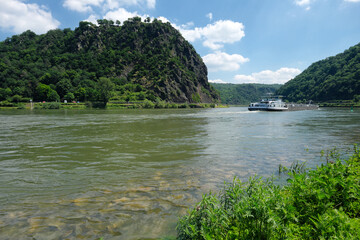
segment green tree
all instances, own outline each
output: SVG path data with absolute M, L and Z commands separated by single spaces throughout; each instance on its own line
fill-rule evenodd
M 108 78 L 102 77 L 100 77 L 98 81 L 97 87 L 98 95 L 98 100 L 104 103 L 104 106 L 107 106 L 106 105 L 109 100 L 113 95 L 113 91 L 115 87 L 114 83 Z
M 3 100 L 5 100 L 12 95 L 12 90 L 9 88 L 3 89 L 5 88 L 0 88 L 0 101 Z
M 47 95 L 50 90 L 51 90 L 50 86 L 49 86 L 45 84 L 39 84 L 36 89 L 36 92 L 34 96 L 34 100 L 37 101 L 46 101 L 47 99 Z
M 36 93 L 34 96 L 34 100 L 37 101 L 60 101 L 60 97 L 56 91 L 52 89 L 49 85 L 43 84 L 39 84 L 37 88 L 36 89 Z
M 64 96 L 64 100 L 71 101 L 73 101 L 75 98 L 74 94 L 70 92 L 68 93 Z
M 71 92 L 73 87 L 69 79 L 65 79 L 65 78 L 61 80 L 56 84 L 56 90 L 57 92 L 60 96 L 62 99 L 67 93 Z
M 360 100 L 360 95 L 354 95 L 354 102 L 359 102 Z
M 85 88 L 81 87 L 79 88 L 75 91 L 75 98 L 79 101 L 86 101 L 87 93 Z
M 60 101 L 60 97 L 56 91 L 52 89 L 48 92 L 47 99 L 47 101 L 54 102 L 58 102 Z
M 12 95 L 12 102 L 14 102 L 18 103 L 22 101 L 22 96 L 18 95 L 14 95 L 13 97 Z

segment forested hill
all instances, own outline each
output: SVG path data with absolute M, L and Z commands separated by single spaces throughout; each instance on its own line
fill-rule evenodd
M 357 44 L 344 52 L 335 56 L 327 58 L 313 64 L 292 80 L 288 82 L 278 90 L 277 94 L 286 96 L 286 99 L 290 101 L 307 101 L 311 100 L 321 102 L 335 100 L 346 100 L 359 99 L 360 95 L 360 44 Z
M 260 100 L 262 96 L 266 96 L 270 93 L 275 93 L 282 85 L 278 84 L 274 84 L 270 85 L 266 84 L 219 84 L 211 83 L 214 87 L 220 94 L 221 102 L 225 104 L 242 105 L 247 105 L 251 102 L 255 102 Z
M 52 30 L 42 35 L 37 35 L 30 31 L 11 37 L 0 43 L 0 100 L 15 98 L 31 98 L 37 101 L 78 100 L 76 101 L 101 100 L 101 84 L 108 82 L 113 93 L 112 98 L 119 101 L 134 101 L 147 99 L 152 101 L 159 100 L 174 102 L 215 102 L 219 100 L 219 96 L 208 83 L 206 66 L 191 44 L 186 41 L 177 30 L 168 23 L 163 23 L 156 19 L 151 22 L 149 18 L 143 21 L 138 16 L 121 23 L 119 21 L 99 20 L 97 25 L 87 22 L 81 22 L 76 29 Z

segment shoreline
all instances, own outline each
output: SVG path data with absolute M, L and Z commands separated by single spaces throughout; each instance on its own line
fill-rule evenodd
M 13 103 L 6 106 L 0 106 L 0 110 L 25 110 L 23 109 L 31 110 L 52 109 L 50 110 L 61 109 L 72 109 L 76 110 L 87 109 L 195 109 L 218 108 L 226 108 L 230 106 L 226 105 L 213 103 L 169 103 L 164 101 L 156 102 L 144 101 L 146 102 L 133 102 L 125 103 L 109 102 L 104 108 L 103 104 L 89 102 L 77 103 L 65 103 L 53 102 L 49 102 L 25 103 Z

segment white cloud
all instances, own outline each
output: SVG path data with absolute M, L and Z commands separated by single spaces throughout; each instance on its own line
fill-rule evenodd
M 223 47 L 223 44 L 229 43 L 233 43 L 241 40 L 245 36 L 244 27 L 242 23 L 238 22 L 234 22 L 230 20 L 221 20 L 214 23 L 206 26 L 202 28 L 196 27 L 192 29 L 194 23 L 192 22 L 179 26 L 173 23 L 166 18 L 161 16 L 157 18 L 163 22 L 169 22 L 175 28 L 180 31 L 184 38 L 189 41 L 193 42 L 200 39 L 203 41 L 203 45 L 213 50 L 217 50 Z
M 249 61 L 249 59 L 242 56 L 242 55 L 237 54 L 233 54 L 231 55 L 223 52 L 217 51 L 219 52 L 212 53 L 202 57 L 210 72 L 225 71 L 235 71 L 239 69 L 241 64 L 245 63 Z
M 313 0 L 295 0 L 295 4 L 301 7 L 302 7 L 306 8 L 304 9 L 308 11 L 312 8 L 310 6 Z
M 1 0 L 0 17 L 0 28 L 9 31 L 16 33 L 20 33 L 27 30 L 31 30 L 38 34 L 46 33 L 49 30 L 59 28 L 60 22 L 53 18 L 51 12 L 43 6 L 39 6 L 38 4 L 28 4 L 23 2 L 19 0 Z
M 295 0 L 295 4 L 299 6 L 305 6 L 310 5 L 310 2 L 312 1 L 308 0 Z
M 97 20 L 101 18 L 97 15 L 93 14 L 92 14 L 88 17 L 89 18 L 83 21 L 94 23 L 92 24 L 97 24 Z
M 196 30 L 191 30 L 180 27 L 177 26 L 173 24 L 173 26 L 179 30 L 185 39 L 191 42 L 197 41 L 196 40 L 201 38 L 201 36 L 202 36 L 200 32 Z M 198 29 L 197 27 L 196 29 Z
M 294 0 L 294 3 L 298 6 L 303 7 L 306 11 L 307 9 L 307 11 L 311 9 L 311 4 L 317 0 Z M 345 2 L 356 3 L 360 3 L 360 0 L 342 0 Z
M 241 40 L 245 35 L 244 30 L 244 26 L 242 23 L 230 21 L 231 20 L 220 20 L 210 25 L 210 24 L 201 30 L 202 35 L 205 37 L 205 42 L 204 40 L 203 45 L 208 47 L 214 50 L 223 47 L 222 43 L 233 43 Z
M 123 8 L 119 8 L 119 9 L 112 11 L 107 12 L 106 14 L 101 17 L 101 16 L 95 14 L 91 14 L 86 20 L 83 20 L 89 22 L 96 24 L 98 19 L 104 19 L 111 20 L 115 21 L 118 20 L 122 23 L 130 18 L 136 17 L 137 16 L 142 18 L 142 20 L 146 20 L 144 19 L 150 16 L 146 15 L 139 15 L 136 11 L 134 12 L 130 12 Z
M 148 8 L 153 9 L 155 8 L 156 4 L 156 0 L 147 0 L 147 4 Z
M 169 20 L 166 18 L 162 16 L 158 17 L 157 20 L 159 20 L 163 22 L 163 23 L 167 23 L 168 22 L 172 24 L 173 25 L 175 25 L 171 23 L 170 20 Z
M 226 82 L 221 79 L 217 79 L 213 80 L 208 80 L 208 82 L 213 83 L 227 84 L 227 82 Z
M 177 28 L 188 41 L 193 42 L 199 39 L 203 40 L 203 45 L 213 50 L 217 50 L 223 47 L 227 43 L 233 43 L 241 40 L 245 36 L 244 27 L 242 23 L 229 20 L 221 20 L 212 24 L 208 24 L 208 25 L 202 28 L 198 28 L 190 29 L 177 26 L 173 24 L 175 28 Z
M 254 83 L 256 82 L 256 78 L 251 75 L 237 75 L 233 78 L 239 83 Z
M 65 0 L 63 6 L 71 10 L 79 12 L 90 12 L 92 11 L 92 7 L 97 6 L 95 7 L 100 7 L 103 2 L 103 0 Z
M 210 19 L 208 20 L 212 21 L 213 17 L 213 14 L 211 12 L 207 14 L 206 17 Z
M 129 12 L 125 9 L 124 8 L 120 8 L 114 11 L 110 11 L 105 14 L 103 18 L 106 19 L 115 21 L 118 20 L 122 22 L 124 22 L 124 21 L 137 16 L 142 17 L 140 18 L 144 19 L 148 17 L 148 15 L 140 15 L 136 12 Z
M 104 9 L 108 10 L 111 9 L 116 9 L 120 7 L 119 1 L 115 0 L 107 0 L 104 6 Z
M 252 73 L 251 75 L 237 75 L 233 78 L 238 82 L 236 83 L 255 83 L 274 84 L 276 83 L 283 84 L 292 79 L 296 76 L 302 72 L 299 69 L 295 68 L 280 68 L 279 70 L 275 71 L 267 70 L 256 73 Z
M 103 11 L 116 9 L 121 7 L 128 6 L 141 5 L 145 5 L 149 8 L 151 9 L 155 8 L 156 2 L 156 0 L 64 0 L 63 6 L 71 10 L 79 12 L 92 12 L 94 11 L 94 7 L 101 8 Z
M 194 24 L 193 22 L 189 22 L 180 26 L 177 25 L 173 23 L 165 17 L 161 16 L 156 18 L 164 23 L 166 23 L 168 22 L 176 29 L 180 31 L 183 37 L 187 40 L 191 42 L 193 42 L 198 39 L 201 38 L 201 35 L 199 31 L 197 30 L 190 29 Z M 198 29 L 197 27 L 196 29 Z
M 182 24 L 181 27 L 183 29 L 188 29 L 194 26 L 194 23 L 193 22 L 189 22 L 185 24 Z

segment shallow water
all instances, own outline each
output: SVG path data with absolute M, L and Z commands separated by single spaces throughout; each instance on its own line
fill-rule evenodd
M 134 110 L 33 110 L 0 110 L 0 239 L 99 239 L 149 239 L 175 235 L 176 220 L 201 199 L 201 194 L 221 189 L 224 181 L 232 181 L 234 176 L 244 179 L 254 175 L 269 176 L 276 174 L 279 164 L 288 166 L 296 160 L 305 161 L 311 167 L 321 164 L 320 151 L 336 147 L 343 151 L 360 141 L 360 109 L 322 109 L 314 111 L 284 112 L 250 112 L 245 108 L 228 108 L 222 109 Z

